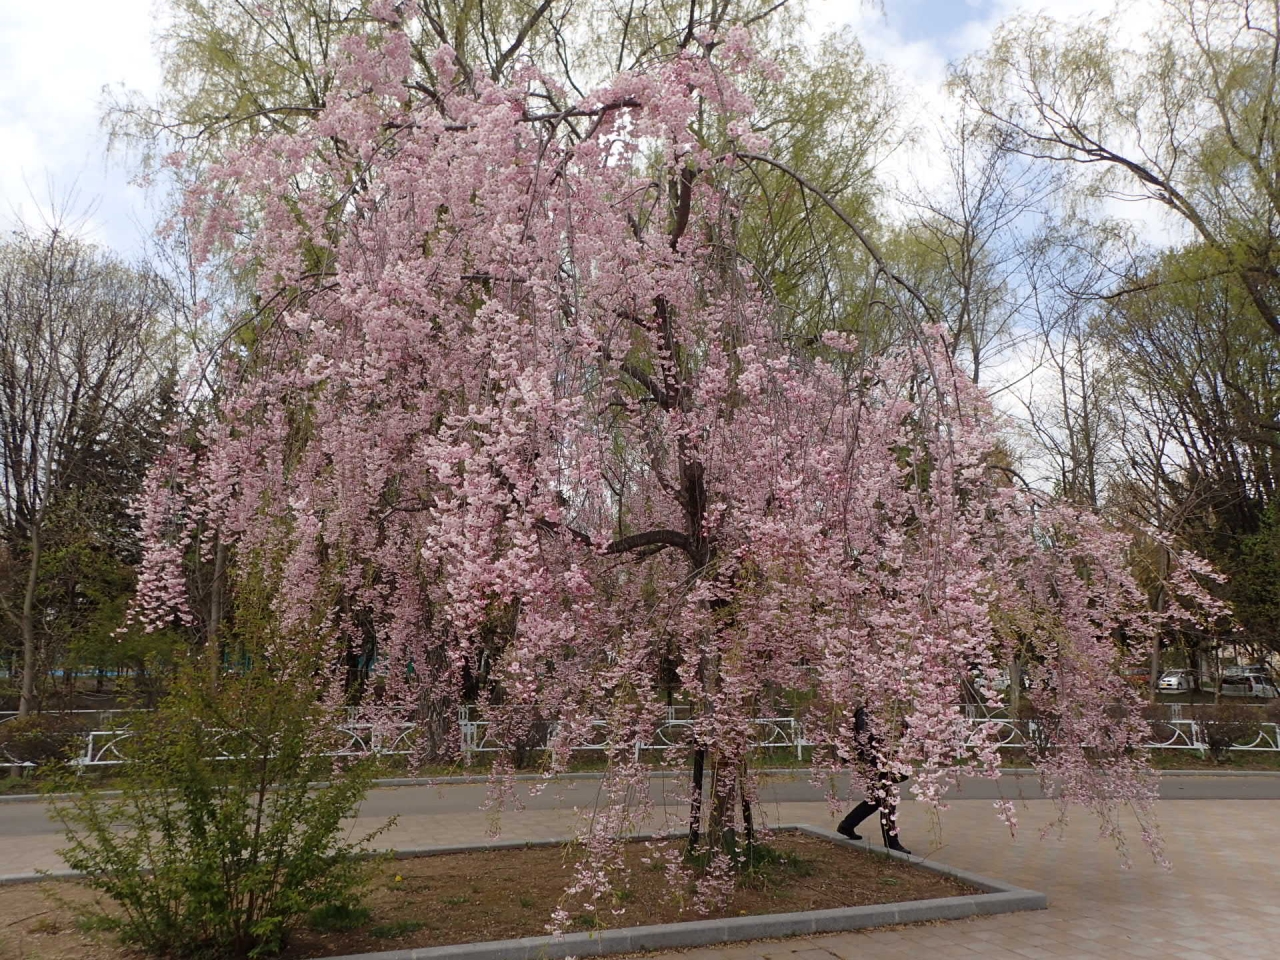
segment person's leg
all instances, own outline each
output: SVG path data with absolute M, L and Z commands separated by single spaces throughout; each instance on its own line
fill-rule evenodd
M 837 832 L 852 840 L 860 840 L 864 839 L 856 832 L 856 827 L 872 813 L 876 811 L 878 805 L 869 797 L 862 801 L 846 815 L 837 827 Z
M 896 821 L 896 812 L 897 806 L 891 788 L 884 791 L 885 800 L 880 807 L 880 823 L 885 846 L 889 849 L 909 855 L 910 851 L 903 846 L 898 835 Z

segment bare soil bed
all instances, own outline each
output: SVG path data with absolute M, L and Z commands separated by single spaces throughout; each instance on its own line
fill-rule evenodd
M 289 960 L 544 935 L 553 909 L 563 902 L 576 854 L 570 847 L 546 847 L 418 857 L 379 864 L 360 911 L 315 915 L 295 932 L 283 957 Z M 605 909 L 592 913 L 571 902 L 562 903 L 571 916 L 570 931 L 857 906 L 981 893 L 954 879 L 894 859 L 841 846 L 810 836 L 783 833 L 770 842 L 779 856 L 743 883 L 722 908 L 705 915 L 694 912 L 690 890 L 672 890 L 654 853 L 658 845 L 629 844 L 625 855 L 632 870 L 625 887 Z M 92 932 L 77 917 L 76 905 L 90 901 L 94 894 L 77 883 L 53 882 L 0 888 L 0 960 L 136 960 L 137 954 L 118 945 L 110 935 Z

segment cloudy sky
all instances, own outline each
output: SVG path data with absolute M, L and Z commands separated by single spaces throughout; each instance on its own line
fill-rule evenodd
M 159 81 L 159 68 L 151 49 L 153 0 L 60 0 L 56 3 L 33 0 L 0 0 L 0 222 L 9 223 L 18 215 L 36 221 L 54 204 L 70 204 L 77 214 L 94 208 L 85 228 L 95 239 L 123 249 L 137 249 L 143 220 L 149 222 L 139 189 L 130 187 L 125 172 L 108 164 L 99 120 L 103 86 L 121 84 L 152 91 Z
M 104 86 L 122 86 L 146 92 L 157 88 L 160 70 L 151 46 L 160 8 L 155 0 L 0 0 L 0 223 L 11 223 L 16 216 L 38 221 L 54 204 L 70 208 L 83 217 L 86 234 L 119 250 L 137 250 L 152 221 L 142 190 L 131 185 L 122 163 L 107 158 L 100 118 Z M 907 90 L 919 121 L 928 124 L 941 109 L 937 92 L 949 62 L 983 47 L 997 22 L 1017 12 L 1034 12 L 1046 6 L 1045 0 L 885 0 L 883 7 L 869 0 L 810 0 L 815 21 L 826 25 L 851 24 L 872 56 L 887 62 Z M 1110 0 L 1057 0 L 1049 5 L 1057 16 L 1091 16 L 1110 9 Z M 1135 0 L 1130 10 L 1149 1 Z

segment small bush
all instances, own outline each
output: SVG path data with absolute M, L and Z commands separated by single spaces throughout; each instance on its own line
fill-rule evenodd
M 1195 712 L 1194 718 L 1200 726 L 1209 754 L 1215 762 L 1222 763 L 1228 759 L 1231 750 L 1237 743 L 1253 741 L 1260 733 L 1261 711 L 1244 705 L 1223 703 L 1223 704 L 1200 706 Z
M 57 714 L 32 714 L 25 717 L 10 720 L 0 725 L 0 762 L 41 764 L 67 760 L 74 754 L 85 731 L 83 724 L 71 717 Z
M 1276 698 L 1271 700 L 1265 708 L 1265 714 L 1266 722 L 1276 724 L 1280 724 L 1280 698 Z
M 1056 714 L 1042 710 L 1028 698 L 1025 697 L 1020 701 L 1016 716 L 1023 736 L 1027 755 L 1032 758 L 1045 756 L 1053 749 L 1057 742 L 1061 720 Z
M 67 830 L 68 847 L 61 852 L 69 867 L 85 872 L 87 883 L 113 900 L 119 909 L 111 914 L 89 907 L 124 940 L 158 956 L 256 957 L 282 950 L 291 928 L 314 911 L 340 913 L 356 909 L 359 888 L 369 879 L 368 862 L 359 858 L 359 847 L 379 831 L 352 842 L 343 840 L 343 819 L 353 814 L 368 788 L 370 767 L 363 763 L 341 769 L 324 752 L 331 749 L 334 718 L 318 704 L 313 688 L 273 676 L 265 667 L 256 667 L 246 675 L 224 677 L 214 694 L 193 677 L 182 678 L 155 713 L 139 721 L 127 745 L 129 762 L 121 766 L 121 797 L 104 797 L 86 788 L 54 805 Z M 324 789 L 308 789 L 315 781 L 329 781 Z

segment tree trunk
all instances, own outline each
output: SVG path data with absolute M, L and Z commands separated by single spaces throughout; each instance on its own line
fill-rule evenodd
M 703 795 L 703 781 L 706 753 L 705 748 L 699 747 L 695 749 L 693 758 L 691 782 L 691 796 L 689 818 L 688 852 L 691 856 L 695 851 L 700 838 L 701 818 Z
M 745 760 L 729 765 L 717 754 L 713 754 L 711 766 L 710 805 L 703 815 L 706 804 L 701 786 L 701 778 L 695 781 L 695 802 L 698 816 L 694 817 L 694 806 L 691 807 L 689 853 L 695 852 L 699 839 L 703 839 L 707 853 L 738 848 L 735 812 L 740 803 L 743 821 L 743 841 L 749 845 L 754 843 L 754 819 L 750 800 L 745 788 L 747 764 Z M 694 759 L 695 775 L 705 771 L 706 750 L 699 750 Z
M 1160 676 L 1161 652 L 1160 648 L 1161 638 L 1158 630 L 1153 634 L 1150 655 L 1150 679 L 1149 701 L 1153 704 L 1157 702 L 1158 686 Z M 1153 603 L 1154 612 L 1162 613 L 1167 605 L 1167 589 L 1165 584 L 1169 571 L 1169 554 L 1167 548 L 1161 546 L 1159 568 L 1160 580 Z
M 210 692 L 216 693 L 220 676 L 221 658 L 220 626 L 223 618 L 223 584 L 225 572 L 226 548 L 220 539 L 215 549 L 214 568 L 211 590 L 210 610 L 205 647 L 205 654 Z
M 38 570 L 42 548 L 39 524 L 34 522 L 31 528 L 30 551 L 30 563 L 21 617 L 21 629 L 23 641 L 23 670 L 18 715 L 23 718 L 29 714 L 34 701 L 36 668 L 36 638 L 34 622 L 34 612 L 36 591 L 38 580 Z

